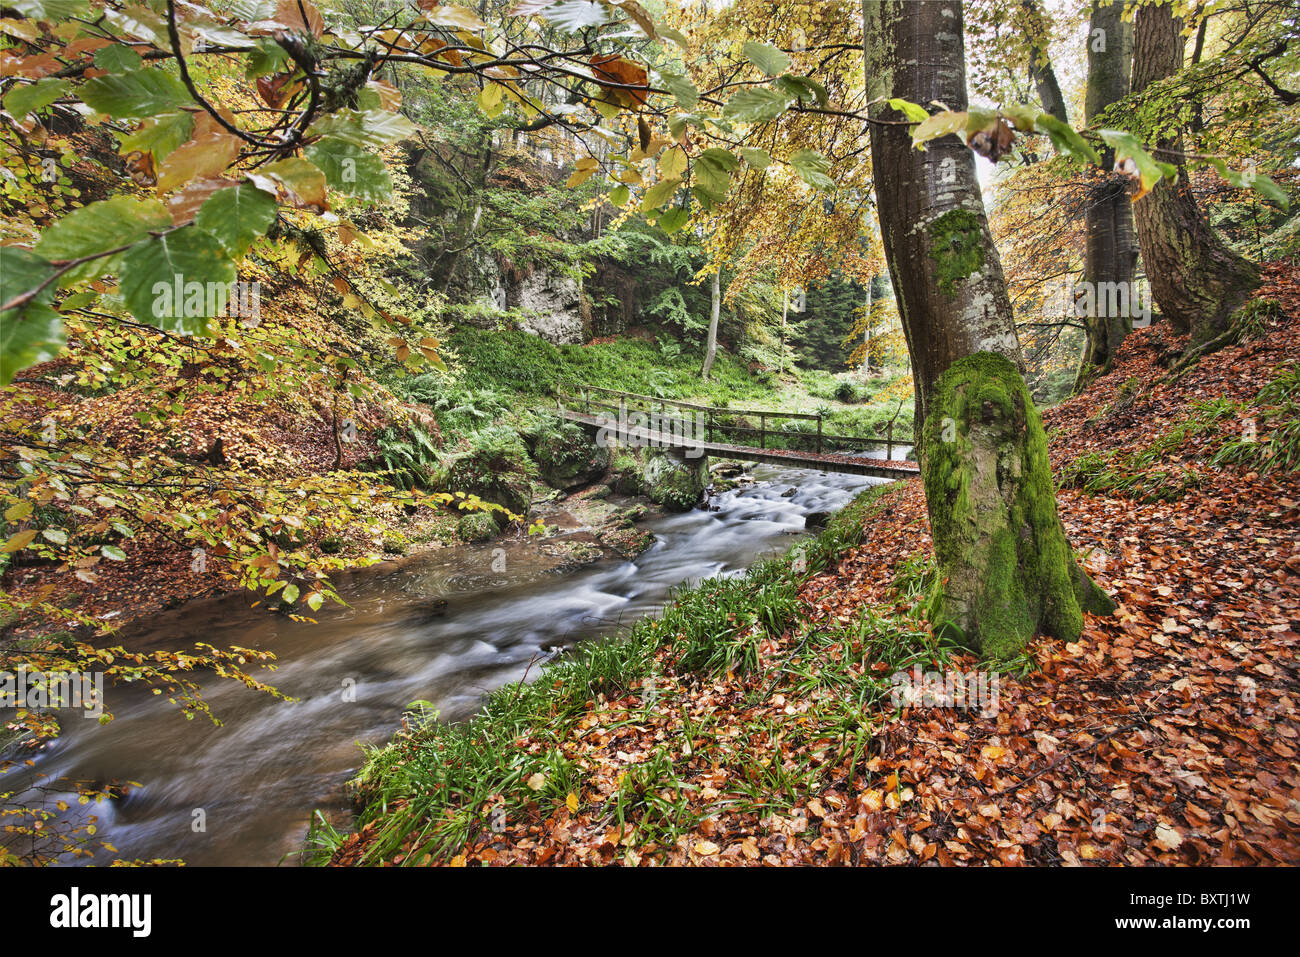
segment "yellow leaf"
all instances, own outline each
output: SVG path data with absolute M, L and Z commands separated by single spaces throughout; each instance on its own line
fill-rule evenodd
M 575 793 L 571 792 L 567 795 L 566 804 L 571 813 L 577 813 L 579 806 L 579 802 Z
M 15 552 L 24 548 L 35 538 L 37 531 L 33 529 L 17 533 L 9 538 L 2 548 L 0 546 L 0 553 L 8 553 Z
M 546 776 L 539 772 L 532 775 L 526 782 L 527 787 L 536 792 L 546 785 Z
M 566 186 L 570 188 L 580 185 L 590 178 L 594 171 L 594 167 L 587 169 L 576 169 L 566 181 Z

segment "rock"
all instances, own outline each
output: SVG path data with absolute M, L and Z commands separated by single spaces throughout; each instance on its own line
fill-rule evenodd
M 519 323 L 519 328 L 555 344 L 581 344 L 584 340 L 584 325 L 582 313 L 582 292 L 577 280 L 565 275 L 538 270 L 523 278 L 508 295 L 509 305 L 522 311 L 524 316 Z
M 609 466 L 610 456 L 608 448 L 594 443 L 584 430 L 571 424 L 565 424 L 562 428 L 546 432 L 537 439 L 534 449 L 534 455 L 542 480 L 552 487 L 567 490 L 586 485 L 604 473 Z
M 824 511 L 809 513 L 805 518 L 805 526 L 808 528 L 824 528 L 828 523 L 833 513 Z
M 493 515 L 500 513 L 478 512 L 468 512 L 460 517 L 457 523 L 457 534 L 464 542 L 482 542 L 490 540 L 498 534 L 498 524 Z
M 654 502 L 672 510 L 685 511 L 693 507 L 703 496 L 707 482 L 707 458 L 687 459 L 661 449 L 646 449 L 642 473 L 645 494 Z
M 794 487 L 790 487 L 781 494 L 781 498 L 790 498 L 797 494 L 798 489 Z

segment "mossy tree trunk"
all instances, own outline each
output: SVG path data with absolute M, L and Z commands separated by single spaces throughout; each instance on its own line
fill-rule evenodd
M 1201 214 L 1182 163 L 1175 182 L 1163 181 L 1135 205 L 1135 217 L 1143 262 L 1155 301 L 1165 319 L 1181 332 L 1190 332 L 1193 346 L 1213 339 L 1227 329 L 1230 314 L 1244 303 L 1260 282 L 1259 270 L 1246 259 L 1230 250 Z M 1132 90 L 1136 94 L 1176 72 L 1183 64 L 1185 42 L 1180 18 L 1174 17 L 1171 4 L 1142 5 L 1136 12 Z M 1157 159 L 1176 162 L 1181 155 L 1181 137 L 1166 137 L 1158 141 Z
M 1039 630 L 1064 639 L 1078 638 L 1084 610 L 1109 611 L 1110 602 L 1078 567 L 1058 518 L 1044 432 L 1022 378 L 1020 350 L 998 255 L 989 232 L 972 154 L 956 136 L 929 143 L 924 151 L 913 149 L 908 126 L 893 123 L 901 117 L 882 102 L 871 108 L 870 132 L 876 194 L 885 249 L 911 359 L 916 392 L 920 458 L 941 586 L 932 604 L 935 622 L 949 621 L 989 657 L 1010 658 Z M 917 103 L 942 102 L 955 111 L 966 109 L 962 8 L 959 0 L 866 0 L 863 9 L 870 99 L 899 96 Z
M 1132 286 L 1138 254 L 1132 203 L 1127 192 L 1128 180 L 1114 173 L 1091 187 L 1085 214 L 1085 262 L 1083 281 L 1095 290 L 1106 282 L 1130 290 L 1124 301 L 1135 303 Z M 1128 95 L 1132 62 L 1133 40 L 1132 24 L 1123 19 L 1123 0 L 1093 0 L 1087 46 L 1089 67 L 1085 103 L 1085 124 L 1094 127 L 1102 111 Z M 1132 316 L 1107 316 L 1103 307 L 1101 315 L 1085 316 L 1086 342 L 1075 383 L 1075 392 L 1080 390 L 1096 375 L 1109 370 L 1119 345 L 1131 329 Z M 1103 166 L 1108 169 L 1113 165 L 1113 150 L 1103 150 Z M 1107 298 L 1097 294 L 1093 300 L 1099 304 Z

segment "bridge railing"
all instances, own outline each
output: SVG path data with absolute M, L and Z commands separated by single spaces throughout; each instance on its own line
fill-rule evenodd
M 885 446 L 887 460 L 892 460 L 894 444 L 892 419 L 885 436 L 846 436 L 825 432 L 823 414 L 772 410 L 756 410 L 715 407 L 582 384 L 560 385 L 556 391 L 557 406 L 564 409 L 566 401 L 571 408 L 589 415 L 611 413 L 617 418 L 624 410 L 663 415 L 673 408 L 703 415 L 704 440 L 713 443 L 716 435 L 726 438 L 756 436 L 759 449 L 802 449 L 820 454 L 827 451 L 845 451 L 873 446 Z M 789 426 L 800 422 L 812 423 L 803 428 Z M 769 427 L 769 422 L 782 422 L 782 427 Z M 752 439 L 731 444 L 753 444 Z

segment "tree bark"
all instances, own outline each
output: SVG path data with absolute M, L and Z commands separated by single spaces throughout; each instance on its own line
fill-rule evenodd
M 1260 273 L 1252 263 L 1229 249 L 1203 216 L 1193 196 L 1185 167 L 1179 162 L 1176 182 L 1162 181 L 1135 205 L 1135 218 L 1142 257 L 1155 302 L 1164 318 L 1179 332 L 1191 332 L 1189 348 L 1215 338 L 1228 328 L 1230 314 L 1245 301 L 1260 282 Z M 1140 6 L 1136 15 L 1132 92 L 1144 92 L 1150 85 L 1175 73 L 1183 64 L 1184 44 L 1180 19 L 1174 17 L 1170 3 Z M 1160 159 L 1177 161 L 1181 154 L 1181 137 L 1165 137 L 1155 144 Z
M 1048 31 L 1041 12 L 1036 0 L 1022 0 L 1030 35 L 1030 52 L 1029 73 L 1039 97 L 1043 110 L 1064 123 L 1069 123 L 1065 102 L 1051 62 L 1048 47 Z
M 1126 289 L 1130 308 L 1137 301 L 1133 284 L 1138 252 L 1132 207 L 1125 178 L 1115 173 L 1095 184 L 1090 191 L 1085 216 L 1085 262 L 1083 281 L 1095 292 L 1100 288 Z M 1133 50 L 1133 27 L 1123 19 L 1123 0 L 1093 0 L 1087 44 L 1089 67 L 1085 106 L 1085 124 L 1093 127 L 1102 112 L 1128 94 Z M 1103 314 L 1083 316 L 1087 336 L 1074 387 L 1077 393 L 1098 374 L 1108 371 L 1120 344 L 1132 327 L 1132 316 L 1112 316 Z M 1101 158 L 1106 169 L 1113 165 L 1113 151 L 1106 147 Z M 1106 303 L 1107 296 L 1093 295 L 1093 303 Z M 1113 283 L 1114 287 L 1101 287 L 1102 283 Z
M 1083 610 L 1108 611 L 1113 605 L 1078 567 L 1058 518 L 1044 430 L 1023 379 L 1019 345 L 998 255 L 988 229 L 972 152 L 954 135 L 929 143 L 924 151 L 913 149 L 908 126 L 893 123 L 900 115 L 881 101 L 871 108 L 870 133 L 876 195 L 885 250 L 912 362 L 920 437 L 920 459 L 939 579 L 930 602 L 930 620 L 938 630 L 953 626 L 989 658 L 1013 658 L 1038 630 L 1071 641 L 1081 634 Z M 922 104 L 937 100 L 955 111 L 966 109 L 962 7 L 958 0 L 865 0 L 863 10 L 870 99 L 897 96 Z
M 702 373 L 703 380 L 708 381 L 716 357 L 717 339 L 721 300 L 720 289 L 720 268 L 713 275 L 711 283 L 711 305 L 710 322 L 707 335 L 706 350 Z

